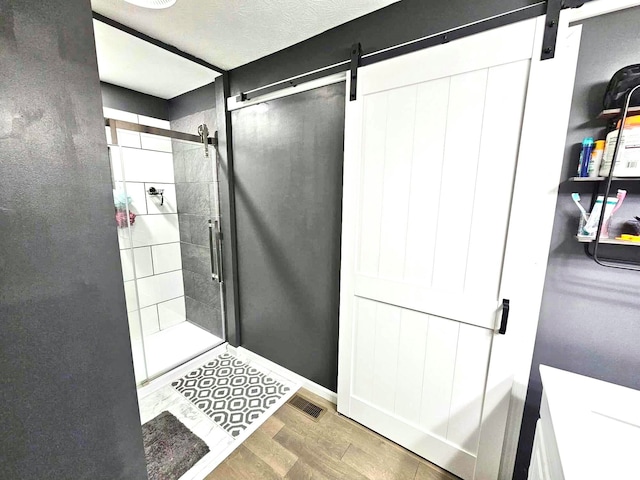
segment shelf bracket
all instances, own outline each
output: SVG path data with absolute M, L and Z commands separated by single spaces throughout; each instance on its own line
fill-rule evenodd
M 545 23 L 545 30 L 544 32 L 541 56 L 541 60 L 545 60 L 554 58 L 556 49 L 557 37 L 560 14 L 563 4 L 562 0 L 547 0 L 547 7 Z
M 350 80 L 350 101 L 355 101 L 357 98 L 357 81 L 358 67 L 360 67 L 362 54 L 362 49 L 360 43 L 356 43 L 351 47 Z

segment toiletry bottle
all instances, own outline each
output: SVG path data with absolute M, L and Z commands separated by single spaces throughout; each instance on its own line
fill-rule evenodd
M 604 140 L 597 140 L 594 145 L 590 161 L 588 167 L 588 177 L 598 177 L 599 175 L 601 162 L 604 154 L 605 142 Z
M 588 137 L 583 140 L 582 145 L 582 149 L 580 157 L 579 170 L 579 177 L 588 177 L 588 167 L 591 159 L 591 155 L 593 148 L 594 144 L 594 140 L 592 137 Z

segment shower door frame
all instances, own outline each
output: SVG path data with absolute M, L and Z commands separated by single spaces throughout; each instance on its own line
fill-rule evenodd
M 110 129 L 111 137 L 111 145 L 120 148 L 117 131 L 119 129 L 165 137 L 177 140 L 201 144 L 205 149 L 204 153 L 207 158 L 214 154 L 212 169 L 214 174 L 216 218 L 209 221 L 212 281 L 216 281 L 219 285 L 222 327 L 222 342 L 204 351 L 184 359 L 181 363 L 162 370 L 151 375 L 148 370 L 146 355 L 144 335 L 139 309 L 138 310 L 138 321 L 140 325 L 140 333 L 145 372 L 145 378 L 138 384 L 139 388 L 201 355 L 216 348 L 227 341 L 226 306 L 224 291 L 224 279 L 222 263 L 222 250 L 221 235 L 222 229 L 220 215 L 219 181 L 217 153 L 218 141 L 218 130 L 214 131 L 214 137 L 208 137 L 134 123 L 105 117 L 104 124 Z M 132 262 L 134 266 L 134 281 L 138 282 L 135 272 L 135 256 L 132 245 Z M 122 182 L 126 191 L 126 179 L 122 170 L 123 177 Z M 216 235 L 216 246 L 213 245 L 213 235 Z M 217 266 L 214 274 L 214 261 Z M 137 287 L 136 283 L 136 298 L 138 298 Z M 209 150 L 209 145 L 213 147 L 212 151 Z M 129 212 L 127 205 L 127 220 Z M 216 227 L 217 232 L 211 232 Z M 132 226 L 128 224 L 129 230 Z
M 133 131 L 140 133 L 145 133 L 159 136 L 168 137 L 179 140 L 188 141 L 196 143 L 203 143 L 203 137 L 193 134 L 159 128 L 111 118 L 104 118 L 105 126 L 110 128 L 112 135 L 112 141 L 117 138 L 117 129 Z M 218 133 L 216 130 L 213 137 L 207 137 L 207 145 L 211 145 L 216 149 L 218 145 Z

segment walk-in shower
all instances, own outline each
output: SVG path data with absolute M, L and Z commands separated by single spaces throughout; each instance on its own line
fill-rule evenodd
M 222 291 L 222 257 L 218 186 L 218 165 L 214 138 L 210 138 L 207 126 L 202 124 L 197 135 L 170 130 L 170 122 L 105 108 L 105 123 L 110 155 L 114 205 L 114 223 L 117 228 L 136 380 L 141 385 L 223 342 L 225 338 L 224 309 Z

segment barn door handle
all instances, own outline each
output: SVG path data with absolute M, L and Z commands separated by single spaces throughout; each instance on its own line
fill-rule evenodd
M 509 316 L 510 303 L 509 299 L 502 299 L 502 314 L 501 321 L 498 333 L 503 335 L 506 334 L 508 318 Z

